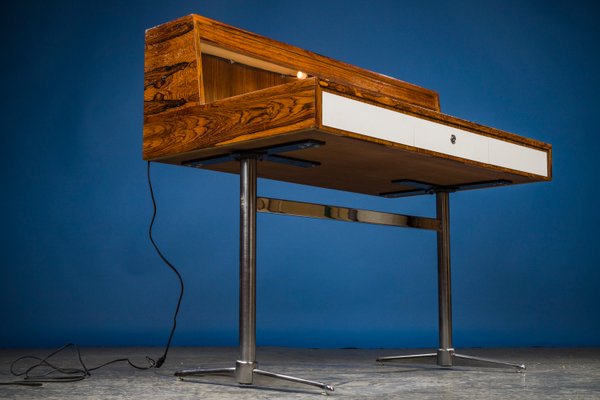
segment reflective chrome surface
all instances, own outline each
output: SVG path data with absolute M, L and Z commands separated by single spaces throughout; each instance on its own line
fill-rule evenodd
M 395 356 L 391 356 L 379 357 L 375 360 L 378 362 L 394 361 L 399 360 L 406 360 L 424 358 L 432 358 L 437 357 L 437 353 L 425 353 L 421 354 L 401 355 Z
M 377 362 L 398 361 L 406 361 L 427 358 L 434 358 L 439 366 L 446 367 L 452 367 L 454 358 L 465 359 L 502 367 L 511 367 L 521 371 L 525 369 L 524 365 L 465 355 L 455 353 L 452 343 L 452 316 L 451 293 L 450 252 L 450 220 L 449 191 L 445 190 L 436 191 L 436 214 L 439 225 L 437 232 L 438 274 L 438 312 L 439 346 L 436 353 L 430 353 L 381 357 L 377 358 Z
M 391 356 L 380 357 L 376 359 L 377 362 L 400 361 L 407 361 L 423 359 L 436 359 L 438 365 L 446 367 L 453 367 L 453 359 L 455 358 L 473 361 L 484 364 L 488 364 L 489 366 L 515 368 L 519 372 L 525 371 L 527 367 L 523 364 L 519 364 L 501 361 L 487 358 L 458 354 L 453 351 L 449 351 L 445 352 L 440 355 L 440 350 L 436 353 L 429 353 L 405 355 Z M 440 356 L 444 358 L 440 363 Z
M 438 276 L 438 299 L 439 321 L 439 336 L 438 365 L 443 366 L 452 366 L 451 353 L 453 352 L 452 343 L 452 318 L 451 295 L 450 253 L 449 196 L 449 192 L 436 192 L 436 212 L 437 218 L 440 222 L 440 229 L 437 233 Z
M 245 363 L 251 363 L 255 362 L 256 324 L 256 203 L 257 157 L 247 157 L 240 160 L 240 255 L 239 320 L 240 362 Z M 252 383 L 250 373 L 250 382 L 239 382 L 242 383 Z
M 284 380 L 297 383 L 304 384 L 317 387 L 329 391 L 334 391 L 334 387 L 325 383 L 298 378 L 292 376 L 281 374 L 271 372 L 259 369 L 254 369 L 254 373 L 260 375 Z
M 459 354 L 453 354 L 453 356 L 457 358 L 475 361 L 487 364 L 502 366 L 511 367 L 515 368 L 519 371 L 523 371 L 526 370 L 526 366 L 523 364 L 519 364 L 501 361 L 496 360 L 487 358 L 471 356 Z
M 342 207 L 336 206 L 286 200 L 262 197 L 257 198 L 257 211 L 262 212 L 316 218 L 335 220 L 349 222 L 355 222 L 422 229 L 433 230 L 438 230 L 440 226 L 439 221 L 432 218 L 413 216 L 391 213 Z
M 233 375 L 235 372 L 235 368 L 231 367 L 232 368 L 217 368 L 197 369 L 193 369 L 177 371 L 174 375 L 181 378 L 189 376 L 193 376 L 216 375 Z
M 174 375 L 181 378 L 192 376 L 219 375 L 232 375 L 240 385 L 253 385 L 255 374 L 316 387 L 329 391 L 333 391 L 334 387 L 321 382 L 308 380 L 258 369 L 258 364 L 256 360 L 256 234 L 257 188 L 257 161 L 261 155 L 252 153 L 246 153 L 239 156 L 240 168 L 240 248 L 239 331 L 240 357 L 234 368 L 206 369 L 194 369 L 178 371 Z M 315 144 L 308 143 L 305 148 L 311 147 Z

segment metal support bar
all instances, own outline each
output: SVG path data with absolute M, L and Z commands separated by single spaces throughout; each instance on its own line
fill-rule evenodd
M 251 156 L 257 157 L 257 159 L 272 162 L 300 167 L 309 168 L 319 166 L 319 162 L 279 155 L 282 153 L 301 150 L 323 146 L 325 142 L 309 139 L 300 141 L 247 150 L 249 149 L 235 151 L 225 154 L 185 161 L 181 164 L 192 167 L 199 168 L 211 165 L 235 161 Z
M 510 363 L 455 353 L 452 343 L 452 316 L 451 293 L 450 248 L 450 220 L 449 191 L 441 190 L 436 192 L 436 214 L 439 227 L 437 234 L 438 272 L 438 315 L 439 345 L 436 353 L 390 356 L 377 358 L 378 362 L 397 361 L 403 361 L 427 358 L 435 358 L 438 365 L 442 367 L 453 367 L 453 358 L 472 360 L 497 366 L 511 367 L 521 371 L 525 369 L 525 365 Z
M 440 223 L 437 219 L 376 211 L 358 209 L 312 203 L 294 201 L 262 197 L 257 198 L 257 211 L 261 212 L 324 219 L 392 226 L 413 228 L 429 230 L 440 230 Z
M 240 357 L 236 362 L 234 368 L 202 369 L 183 370 L 176 372 L 174 376 L 181 377 L 232 374 L 240 385 L 253 385 L 255 374 L 316 387 L 329 391 L 334 391 L 333 386 L 321 382 L 308 380 L 266 371 L 258 369 L 258 364 L 256 360 L 256 235 L 257 189 L 257 165 L 258 155 L 249 153 L 240 157 L 240 254 L 239 321 L 239 339 Z
M 384 197 L 393 198 L 406 197 L 427 194 L 432 194 L 440 192 L 450 192 L 500 186 L 511 184 L 511 181 L 503 179 L 487 181 L 472 182 L 454 185 L 449 185 L 445 186 L 407 179 L 398 179 L 392 181 L 392 183 L 410 187 L 411 189 L 399 191 L 381 193 L 380 196 Z

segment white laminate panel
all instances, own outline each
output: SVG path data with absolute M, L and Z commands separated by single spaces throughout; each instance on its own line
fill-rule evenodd
M 415 147 L 416 147 L 454 156 L 484 163 L 489 163 L 489 157 L 488 138 L 484 136 L 425 120 L 419 119 L 415 128 Z M 452 139 L 453 134 L 455 139 L 453 144 Z
M 494 165 L 526 172 L 547 177 L 548 175 L 548 154 L 547 152 L 512 143 L 490 138 L 490 163 Z
M 331 127 L 361 134 L 397 143 L 414 146 L 414 123 L 417 119 L 404 114 L 392 111 L 387 109 L 326 92 L 323 92 L 322 103 L 322 125 Z
M 408 115 L 398 112 L 323 91 L 322 104 L 322 125 L 393 142 L 492 165 L 548 177 L 547 159 L 548 153 L 544 151 L 493 138 Z M 452 134 L 456 140 L 452 143 Z

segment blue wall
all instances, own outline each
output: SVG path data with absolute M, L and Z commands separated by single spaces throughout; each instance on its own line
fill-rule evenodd
M 452 196 L 452 245 L 455 346 L 564 346 L 599 345 L 600 272 L 597 254 L 599 133 L 597 128 L 599 80 L 598 11 L 581 2 L 504 1 L 500 2 L 302 1 L 171 1 L 68 1 L 15 3 L 2 13 L 2 89 L 0 233 L 0 346 L 56 346 L 70 341 L 83 345 L 162 345 L 166 340 L 177 293 L 177 281 L 153 252 L 146 235 L 151 209 L 141 152 L 144 29 L 193 12 L 438 91 L 446 113 L 548 142 L 554 145 L 554 182 L 460 193 Z M 265 215 L 259 215 L 258 344 L 317 347 L 432 347 L 437 345 L 437 315 L 435 237 L 432 233 Z M 168 257 L 180 268 L 187 285 L 175 345 L 235 345 L 237 340 L 238 181 L 236 176 L 156 164 L 153 169 L 159 212 L 155 237 Z M 390 200 L 261 180 L 259 194 L 423 215 L 434 213 L 433 197 Z

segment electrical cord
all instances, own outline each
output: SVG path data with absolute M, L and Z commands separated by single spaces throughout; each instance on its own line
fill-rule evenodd
M 79 381 L 91 376 L 91 372 L 112 364 L 126 362 L 132 367 L 139 370 L 146 370 L 154 368 L 160 368 L 166 360 L 177 325 L 177 319 L 184 293 L 184 283 L 181 274 L 161 252 L 153 237 L 153 228 L 157 213 L 157 207 L 151 179 L 150 160 L 147 164 L 147 175 L 148 185 L 153 207 L 153 211 L 148 231 L 149 239 L 160 258 L 177 276 L 180 287 L 179 295 L 169 336 L 162 355 L 156 360 L 146 356 L 148 366 L 141 366 L 134 363 L 128 358 L 121 358 L 112 360 L 91 368 L 84 363 L 79 347 L 72 343 L 66 344 L 42 358 L 30 355 L 19 357 L 10 364 L 10 373 L 14 376 L 23 378 L 21 380 L 0 382 L 0 385 L 41 386 L 45 383 L 62 383 Z M 74 348 L 80 367 L 62 367 L 48 360 L 69 348 Z M 17 364 L 28 362 L 22 369 L 17 369 Z
M 23 378 L 20 381 L 0 382 L 0 385 L 40 386 L 44 383 L 63 383 L 79 381 L 91 376 L 91 372 L 99 369 L 111 364 L 126 362 L 132 367 L 141 370 L 156 368 L 156 363 L 151 357 L 146 357 L 149 366 L 140 366 L 135 364 L 128 358 L 121 358 L 112 360 L 91 368 L 84 363 L 80 350 L 76 345 L 69 343 L 55 350 L 45 357 L 41 358 L 36 356 L 23 356 L 13 361 L 10 367 L 10 373 L 14 376 Z M 48 360 L 54 356 L 64 351 L 69 348 L 74 348 L 80 367 L 62 367 Z M 30 362 L 22 369 L 17 369 L 17 364 L 24 362 L 26 359 Z
M 173 322 L 169 337 L 163 354 L 156 362 L 156 368 L 160 368 L 166 359 L 177 325 L 177 316 L 179 312 L 184 292 L 184 283 L 181 275 L 177 269 L 166 259 L 155 242 L 152 235 L 152 231 L 157 212 L 157 208 L 151 178 L 150 170 L 151 162 L 147 161 L 147 176 L 149 189 L 153 206 L 153 213 L 149 227 L 148 234 L 150 240 L 158 255 L 163 261 L 176 275 L 180 285 L 180 291 L 176 307 L 173 318 Z

